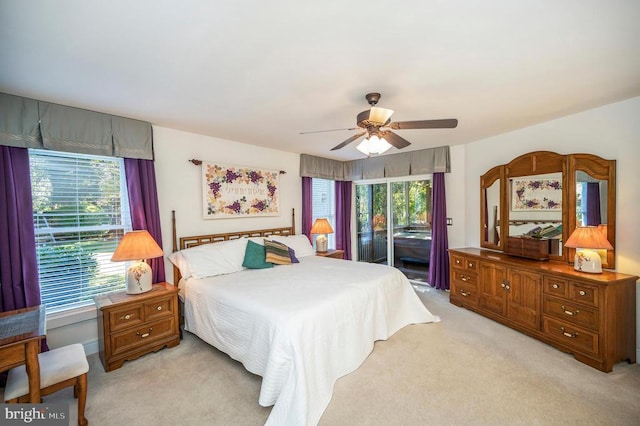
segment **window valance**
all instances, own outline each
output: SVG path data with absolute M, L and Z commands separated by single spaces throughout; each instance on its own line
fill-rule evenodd
M 318 178 L 343 181 L 355 181 L 355 180 L 428 174 L 440 172 L 450 173 L 450 158 L 448 146 L 439 147 L 395 154 L 348 161 L 344 162 L 305 154 L 301 154 L 300 161 L 300 177 Z
M 29 148 L 40 148 L 77 153 L 153 160 L 152 128 L 150 123 L 31 99 L 0 92 L 0 145 Z

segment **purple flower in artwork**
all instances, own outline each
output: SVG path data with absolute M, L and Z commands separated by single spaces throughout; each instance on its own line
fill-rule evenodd
M 530 187 L 536 189 L 540 188 L 541 184 L 541 181 L 535 180 L 533 182 L 532 180 L 529 184 Z
M 555 207 L 559 204 L 552 200 L 548 200 L 548 202 L 547 204 L 549 209 L 553 209 Z
M 262 177 L 259 173 L 255 171 L 251 171 L 250 173 L 249 171 L 249 177 L 252 183 L 257 184 L 260 180 Z
M 531 208 L 536 206 L 538 205 L 538 201 L 536 200 L 528 200 L 527 202 L 526 200 L 526 205 Z
M 260 200 L 262 201 L 259 201 L 253 205 L 251 206 L 254 208 L 260 211 L 262 211 L 264 210 L 266 205 L 264 201 Z
M 553 188 L 557 190 L 561 189 L 561 185 L 560 181 L 554 180 L 556 181 L 551 181 L 549 185 Z
M 269 194 L 269 196 L 273 196 L 277 188 L 272 184 L 270 183 L 268 183 L 267 186 Z
M 237 214 L 240 213 L 241 206 L 239 202 L 240 201 L 235 201 L 230 205 L 226 206 L 225 208 L 232 210 Z
M 521 199 L 523 197 L 525 190 L 523 189 L 518 189 L 516 192 L 519 199 Z
M 233 170 L 229 169 L 227 169 L 225 177 L 227 183 L 231 183 L 236 179 L 240 177 L 240 174 L 235 173 Z
M 209 184 L 209 186 L 211 191 L 216 198 L 218 194 L 219 194 L 221 185 L 219 182 L 213 182 Z

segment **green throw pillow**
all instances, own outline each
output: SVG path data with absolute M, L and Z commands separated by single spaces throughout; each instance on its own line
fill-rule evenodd
M 274 264 L 265 261 L 266 256 L 265 247 L 252 241 L 248 241 L 242 266 L 251 269 L 257 269 L 272 268 Z

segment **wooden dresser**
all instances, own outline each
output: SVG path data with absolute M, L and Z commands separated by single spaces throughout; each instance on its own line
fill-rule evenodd
M 128 295 L 124 292 L 118 292 L 99 296 L 94 299 L 96 304 L 98 316 L 99 355 L 106 373 L 121 367 L 125 361 L 135 359 L 145 354 L 161 349 L 166 346 L 171 347 L 178 345 L 180 340 L 178 321 L 178 288 L 166 283 L 154 284 L 151 291 L 136 295 Z
M 611 372 L 614 364 L 621 361 L 636 362 L 636 276 L 606 271 L 601 274 L 584 273 L 575 271 L 572 265 L 559 262 L 543 262 L 517 258 L 498 252 L 474 248 L 450 249 L 450 302 L 478 313 L 574 355 L 577 360 L 605 372 Z

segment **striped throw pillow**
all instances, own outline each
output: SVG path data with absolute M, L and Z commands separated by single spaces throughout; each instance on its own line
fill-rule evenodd
M 292 262 L 289 251 L 288 246 L 279 242 L 271 241 L 264 239 L 264 245 L 266 253 L 266 261 L 271 263 L 280 265 L 291 264 Z

